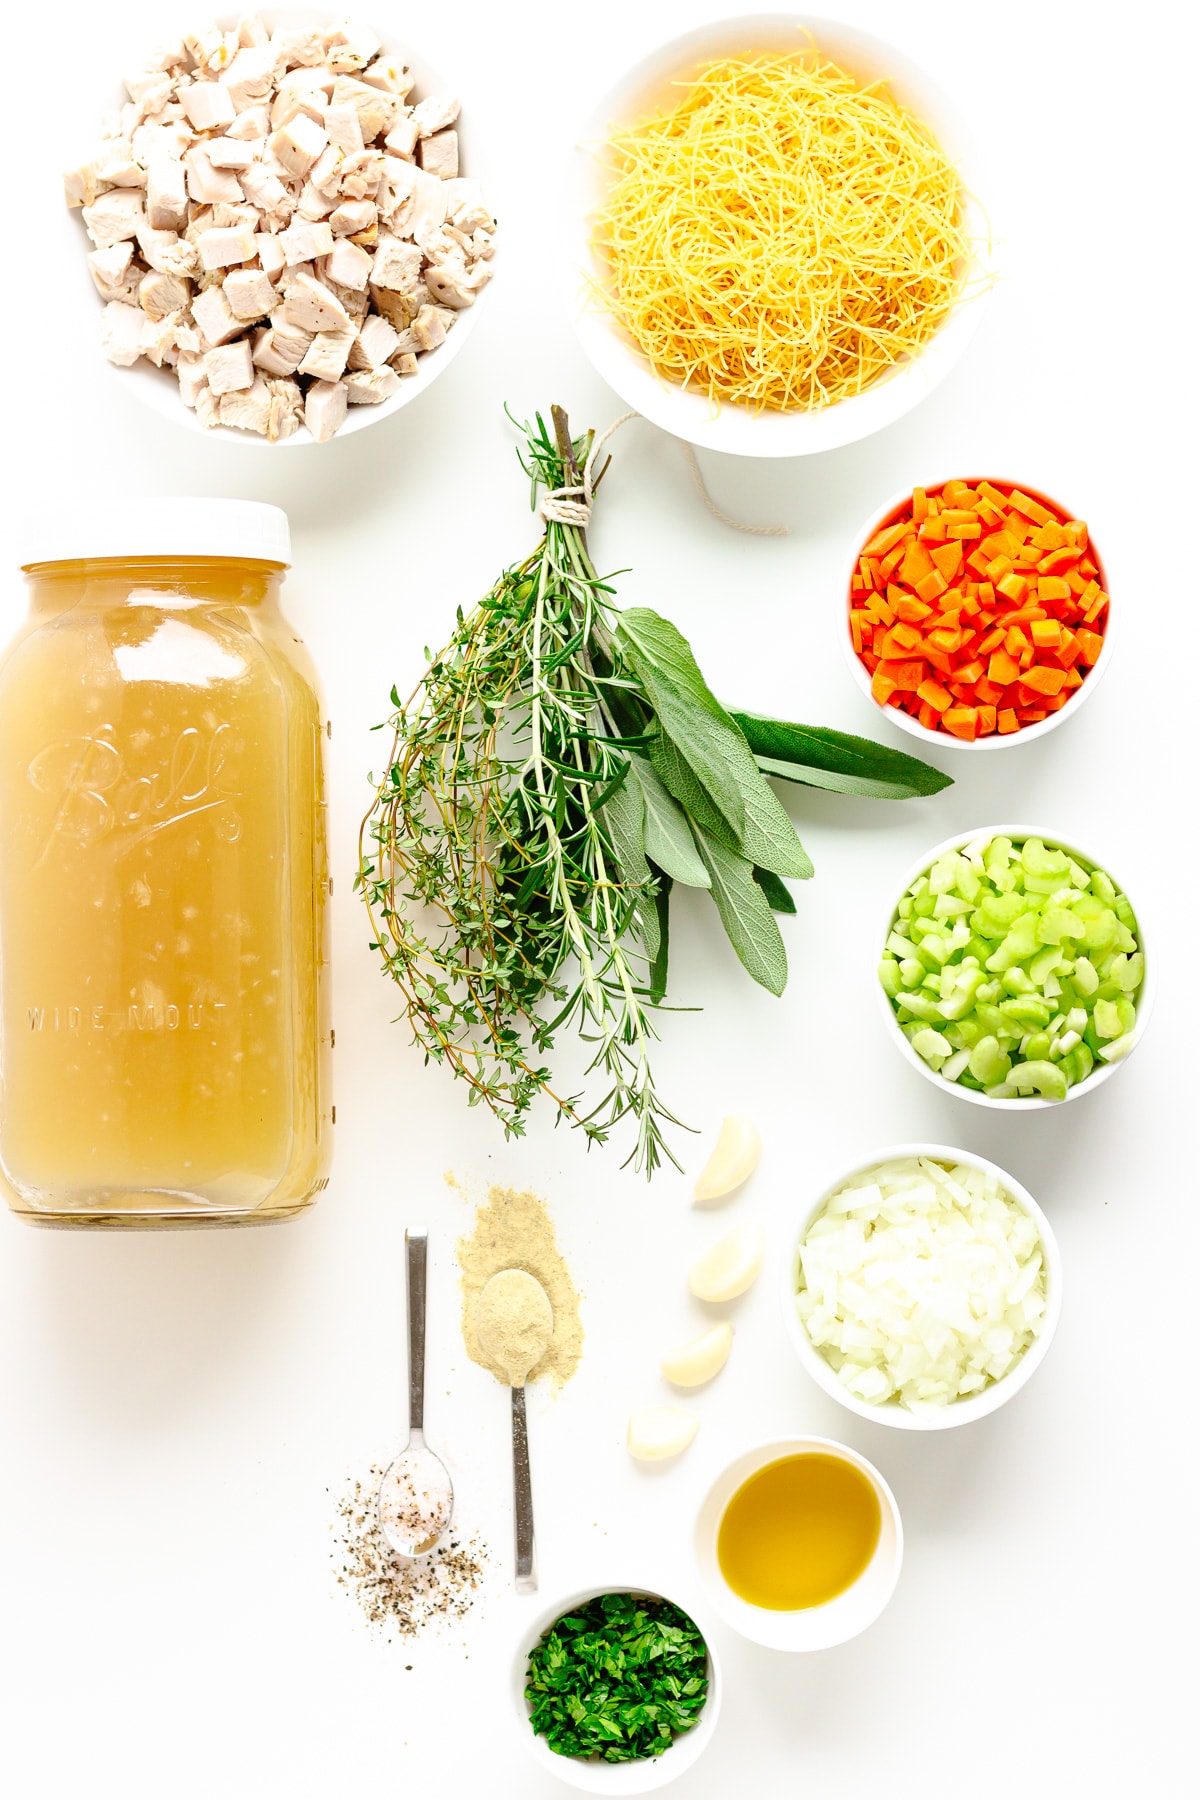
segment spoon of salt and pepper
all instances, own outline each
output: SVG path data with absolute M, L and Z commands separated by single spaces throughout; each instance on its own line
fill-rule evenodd
M 380 1484 L 377 1507 L 380 1532 L 398 1556 L 415 1558 L 432 1552 L 451 1523 L 454 1485 L 443 1461 L 425 1444 L 423 1422 L 426 1300 L 427 1233 L 423 1228 L 405 1231 L 409 1365 L 409 1434 L 406 1446 L 387 1468 Z
M 554 1317 L 550 1299 L 537 1279 L 522 1269 L 506 1269 L 490 1277 L 476 1301 L 475 1324 L 484 1355 L 503 1372 L 511 1388 L 515 1543 L 516 1561 L 515 1584 L 518 1592 L 535 1592 L 537 1584 L 534 1562 L 534 1531 L 525 1401 L 525 1383 L 544 1355 L 553 1335 Z

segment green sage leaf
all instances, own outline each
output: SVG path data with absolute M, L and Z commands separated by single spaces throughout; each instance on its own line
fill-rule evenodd
M 646 856 L 672 879 L 690 887 L 710 887 L 711 879 L 699 856 L 684 812 L 647 759 L 636 755 L 630 758 L 630 778 L 639 784 L 644 806 L 644 846 Z
M 629 768 L 623 781 L 610 792 L 602 811 L 622 877 L 632 901 L 637 934 L 652 965 L 659 953 L 659 914 L 654 902 L 653 877 L 645 856 L 644 841 L 645 807 L 642 788 Z
M 762 890 L 773 912 L 793 916 L 797 910 L 795 900 L 790 891 L 779 877 L 769 870 L 756 866 L 753 870 L 753 877 Z
M 728 937 L 744 967 L 754 980 L 777 996 L 783 993 L 787 979 L 787 959 L 784 944 L 764 891 L 754 877 L 752 865 L 721 842 L 702 833 L 697 836 L 697 846 L 712 876 L 712 893 Z
M 743 712 L 731 713 L 759 762 L 787 765 L 791 773 L 774 766 L 765 772 L 801 783 L 876 798 L 899 799 L 932 795 L 952 784 L 952 777 L 916 757 L 877 742 L 830 728 L 812 727 Z M 821 775 L 841 778 L 845 786 L 821 779 Z
M 711 800 L 738 837 L 741 832 L 745 811 L 742 787 L 731 766 L 741 734 L 707 687 L 686 641 L 674 626 L 649 609 L 637 608 L 621 613 L 614 633 L 622 656 L 637 675 L 662 729 L 696 773 L 700 773 Z

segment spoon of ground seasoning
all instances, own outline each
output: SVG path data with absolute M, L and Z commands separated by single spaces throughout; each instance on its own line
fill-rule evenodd
M 420 1557 L 433 1550 L 450 1523 L 453 1506 L 453 1489 L 450 1475 L 440 1458 L 425 1445 L 423 1429 L 427 1243 L 427 1233 L 422 1229 L 405 1231 L 409 1356 L 409 1435 L 406 1447 L 384 1472 L 378 1494 L 378 1520 L 381 1533 L 397 1556 Z
M 518 1592 L 535 1592 L 533 1515 L 524 1385 L 545 1354 L 554 1329 L 554 1313 L 548 1296 L 539 1281 L 525 1270 L 510 1267 L 493 1275 L 484 1286 L 476 1302 L 475 1325 L 484 1353 L 511 1387 L 516 1574 L 515 1583 Z

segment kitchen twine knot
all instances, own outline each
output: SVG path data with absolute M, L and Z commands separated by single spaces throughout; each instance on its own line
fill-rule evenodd
M 543 496 L 540 507 L 542 520 L 586 529 L 590 522 L 593 497 L 593 471 L 599 453 L 607 441 L 626 423 L 641 416 L 635 409 L 620 416 L 594 440 L 582 474 L 581 483 L 550 491 Z M 748 535 L 775 537 L 791 535 L 788 526 L 755 526 L 736 520 L 715 504 L 708 492 L 694 449 L 685 440 L 676 440 L 687 462 L 698 492 L 707 511 L 720 522 L 732 529 Z

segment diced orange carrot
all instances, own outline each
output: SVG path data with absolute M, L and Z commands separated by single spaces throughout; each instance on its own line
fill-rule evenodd
M 885 581 L 890 581 L 893 575 L 903 559 L 907 544 L 901 543 L 880 560 L 880 569 L 882 577 Z
M 1078 551 L 1074 546 L 1068 545 L 1061 548 L 1053 550 L 1039 560 L 1036 565 L 1039 573 L 1049 575 L 1058 575 L 1078 561 Z
M 984 665 L 979 660 L 975 659 L 955 669 L 956 679 L 961 683 L 973 686 L 983 677 Z
M 922 543 L 941 543 L 945 541 L 947 536 L 947 530 L 942 518 L 938 515 L 930 514 L 921 524 L 918 531 L 918 537 Z
M 924 488 L 914 488 L 911 509 L 911 517 L 913 521 L 919 524 L 929 515 L 929 501 Z
M 862 555 L 881 557 L 907 537 L 909 533 L 909 520 L 903 519 L 890 526 L 883 528 L 865 547 Z
M 978 719 L 978 710 L 971 706 L 957 706 L 947 710 L 941 717 L 944 728 L 956 736 L 967 741 L 973 741 L 977 735 Z
M 934 601 L 938 595 L 944 592 L 949 584 L 938 569 L 934 568 L 914 584 L 914 590 L 921 599 L 930 602 Z
M 1022 680 L 1024 686 L 1043 696 L 1053 696 L 1061 690 L 1066 678 L 1065 671 L 1054 669 L 1044 665 L 1034 665 L 1023 671 Z
M 916 715 L 919 721 L 926 729 L 936 730 L 940 723 L 939 711 L 926 703 L 922 703 Z
M 1014 573 L 1009 573 L 996 582 L 997 594 L 1014 603 L 1019 603 L 1024 597 L 1029 583 L 1022 577 Z
M 963 552 L 961 544 L 954 542 L 948 542 L 933 548 L 930 552 L 932 561 L 948 583 L 953 581 L 962 564 Z
M 1006 650 L 997 650 L 991 655 L 988 667 L 988 679 L 999 686 L 1004 687 L 1016 679 L 1018 672 L 1018 664 Z
M 1081 659 L 1090 666 L 1096 662 L 1103 647 L 1103 638 L 1099 635 L 1086 628 L 1080 628 L 1076 635 L 1080 648 Z
M 1046 709 L 1042 709 L 1024 706 L 1019 706 L 1016 710 L 1019 721 L 1024 724 L 1037 723 L 1044 719 L 1047 715 Z
M 1011 709 L 1003 709 L 997 713 L 997 729 L 1002 734 L 1009 734 L 1019 729 L 1019 724 L 1015 710 Z
M 929 554 L 918 539 L 909 539 L 906 545 L 904 556 L 899 568 L 900 579 L 907 585 L 915 590 L 919 581 L 928 575 L 934 568 Z
M 880 704 L 886 704 L 891 695 L 897 691 L 897 686 L 882 662 L 872 676 L 871 691 L 873 698 Z
M 1041 619 L 1031 622 L 1031 635 L 1035 648 L 1057 648 L 1061 641 L 1061 628 L 1057 621 L 1046 619 Z
M 924 660 L 913 659 L 901 662 L 893 662 L 889 668 L 889 674 L 896 688 L 901 691 L 917 691 L 926 676 L 926 665 Z
M 917 690 L 919 697 L 929 706 L 940 713 L 951 705 L 951 696 L 939 683 L 931 679 L 926 679 Z
M 966 541 L 980 538 L 982 534 L 982 527 L 977 519 L 956 524 L 947 525 L 946 529 L 947 537 L 951 540 L 961 540 Z
M 996 707 L 990 703 L 979 707 L 978 712 L 977 734 L 980 736 L 992 734 L 996 730 L 997 712 Z
M 1009 496 L 1008 505 L 1036 524 L 1043 525 L 1050 522 L 1054 516 L 1044 506 L 1018 490 L 1014 490 Z
M 1048 601 L 1066 600 L 1071 597 L 1071 588 L 1061 577 L 1043 575 L 1037 578 L 1037 593 L 1039 602 L 1044 603 Z
M 978 492 L 994 505 L 1002 509 L 1006 508 L 1008 504 L 1007 497 L 991 483 L 985 480 L 978 484 Z
M 1003 684 L 997 684 L 986 678 L 976 682 L 975 687 L 976 697 L 981 703 L 994 706 L 999 702 L 1002 697 L 1004 689 Z
M 1039 526 L 1031 533 L 1030 543 L 1044 552 L 1056 549 L 1071 541 L 1066 531 L 1053 519 Z

